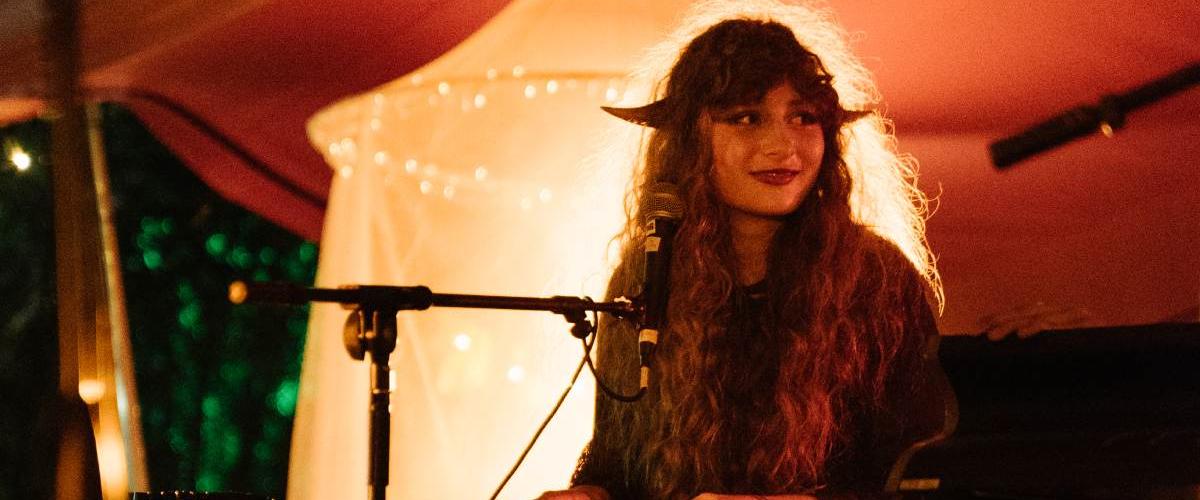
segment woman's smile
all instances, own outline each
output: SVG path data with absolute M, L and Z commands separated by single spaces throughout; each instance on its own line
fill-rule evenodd
M 762 183 L 775 186 L 781 186 L 786 185 L 794 181 L 799 175 L 801 171 L 797 169 L 771 169 L 767 170 L 762 170 L 751 172 L 751 176 Z

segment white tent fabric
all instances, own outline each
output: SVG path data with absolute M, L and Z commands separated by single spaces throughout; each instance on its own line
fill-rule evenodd
M 581 2 L 516 1 L 458 48 L 409 76 L 329 108 L 312 119 L 309 133 L 336 171 L 327 212 L 317 286 L 336 286 L 349 283 L 424 284 L 436 292 L 534 296 L 566 295 L 602 298 L 608 270 L 607 248 L 624 217 L 620 199 L 628 174 L 605 167 L 595 149 L 607 132 L 637 133 L 637 128 L 610 118 L 598 107 L 622 98 L 628 66 L 670 27 L 679 8 L 631 0 Z M 565 386 L 583 351 L 563 318 L 544 313 L 438 309 L 400 313 L 398 345 L 391 364 L 395 374 L 389 498 L 484 498 L 493 491 Z M 352 498 L 366 494 L 367 372 L 365 364 L 352 362 L 340 345 L 345 312 L 334 306 L 315 306 L 311 320 L 295 426 L 288 497 L 296 499 Z M 532 498 L 545 489 L 564 486 L 589 435 L 594 384 L 586 374 L 501 498 Z

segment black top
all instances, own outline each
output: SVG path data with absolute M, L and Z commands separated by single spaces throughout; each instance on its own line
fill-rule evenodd
M 895 303 L 908 310 L 905 337 L 886 391 L 886 408 L 883 412 L 852 409 L 840 417 L 852 434 L 846 447 L 835 450 L 826 466 L 825 488 L 818 493 L 823 497 L 852 498 L 883 497 L 884 481 L 897 456 L 915 442 L 938 433 L 943 427 L 945 411 L 935 356 L 924 354 L 926 342 L 937 334 L 934 318 L 926 300 L 921 279 L 914 269 Z M 755 494 L 764 491 L 762 478 L 754 478 L 746 469 L 748 458 L 757 445 L 757 430 L 766 421 L 778 415 L 774 394 L 782 355 L 789 340 L 778 329 L 764 328 L 762 321 L 766 300 L 764 283 L 736 290 L 732 299 L 730 324 L 724 334 L 707 338 L 701 348 L 713 357 L 699 377 L 720 382 L 718 396 L 723 415 L 729 416 L 729 431 L 719 438 L 720 457 L 715 457 L 724 472 L 725 493 Z M 602 486 L 615 499 L 637 499 L 648 498 L 641 478 L 627 476 L 628 466 L 615 450 L 600 450 L 589 444 L 582 457 L 572 483 Z M 619 404 L 599 394 L 597 401 L 597 416 Z M 602 428 L 597 418 L 596 437 L 605 432 L 627 432 L 623 429 Z

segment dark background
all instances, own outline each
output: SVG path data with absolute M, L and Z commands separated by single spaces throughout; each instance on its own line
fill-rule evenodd
M 285 281 L 311 285 L 317 262 L 316 246 L 225 200 L 204 185 L 124 108 L 105 104 L 102 113 L 111 186 L 151 489 L 243 490 L 283 498 L 292 423 L 307 322 L 307 309 L 232 306 L 225 297 L 232 280 Z M 0 129 L 5 152 L 0 168 L 0 288 L 0 444 L 0 499 L 25 498 L 30 487 L 27 460 L 33 448 L 50 444 L 33 442 L 31 434 L 40 404 L 56 392 L 58 356 L 55 333 L 54 242 L 48 124 L 32 121 Z M 17 144 L 34 157 L 30 169 L 19 172 L 7 159 L 7 149 Z

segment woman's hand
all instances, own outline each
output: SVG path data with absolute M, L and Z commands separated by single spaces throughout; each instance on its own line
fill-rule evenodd
M 1087 309 L 1037 302 L 1019 306 L 1005 312 L 989 315 L 979 319 L 982 326 L 981 333 L 991 340 L 1000 340 L 1010 335 L 1015 335 L 1019 338 L 1026 338 L 1044 330 L 1080 327 L 1094 322 L 1095 318 Z
M 584 485 L 580 485 L 567 490 L 557 491 L 547 491 L 540 496 L 535 500 L 610 500 L 610 497 L 604 489 L 596 486 Z

